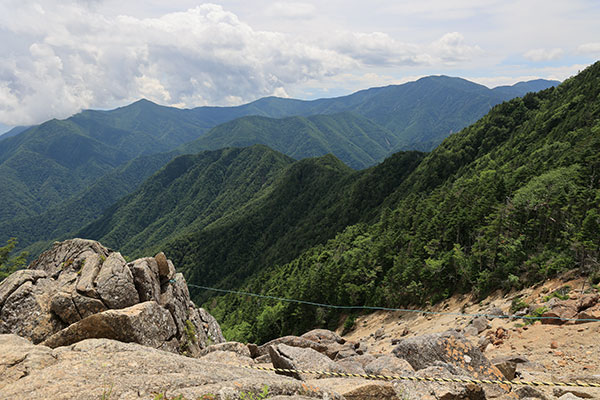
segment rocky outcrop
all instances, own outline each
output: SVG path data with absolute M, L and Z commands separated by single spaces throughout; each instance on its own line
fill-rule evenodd
M 392 356 L 394 355 L 383 355 L 364 366 L 365 373 L 376 375 L 405 375 L 410 372 L 411 373 L 415 371 L 410 364 L 405 360 Z
M 178 343 L 176 339 L 176 327 L 170 312 L 153 301 L 149 301 L 119 310 L 110 310 L 95 314 L 85 318 L 50 336 L 42 344 L 53 348 L 73 344 L 85 339 L 96 338 L 103 338 L 112 339 L 124 342 L 133 342 L 156 348 L 160 348 L 176 352 Z
M 305 338 L 291 335 L 290 335 L 272 340 L 262 345 L 257 348 L 254 357 L 257 358 L 267 356 L 269 356 L 271 347 L 279 344 L 283 344 L 294 347 L 303 348 L 309 348 L 324 354 L 327 350 L 327 346 L 321 344 Z M 270 362 L 270 359 L 266 360 Z
M 315 329 L 301 335 L 300 337 L 319 343 L 327 345 L 328 344 L 338 343 L 339 344 L 345 344 L 346 340 L 339 335 L 335 332 L 329 330 L 323 329 Z
M 55 243 L 52 249 L 44 253 L 25 270 L 18 271 L 0 283 L 0 333 L 13 333 L 53 348 L 72 344 L 90 338 L 104 338 L 137 343 L 152 347 L 199 357 L 201 350 L 211 343 L 225 342 L 219 326 L 209 313 L 193 304 L 183 275 L 177 273 L 171 261 L 161 252 L 155 257 L 142 258 L 129 263 L 119 254 L 94 241 L 78 239 Z
M 437 334 L 430 334 L 401 340 L 393 352 L 396 357 L 406 360 L 417 372 L 432 367 L 440 367 L 455 375 L 461 375 L 494 380 L 504 380 L 505 378 L 501 371 L 488 360 L 479 349 L 458 332 L 452 330 Z M 510 392 L 510 387 L 506 385 L 497 385 L 493 390 L 506 393 Z M 471 394 L 469 398 L 479 398 L 479 394 Z
M 422 399 L 465 400 L 485 400 L 487 397 L 482 387 L 474 384 L 467 384 L 443 382 L 432 382 L 425 385 L 419 382 L 409 382 L 403 382 L 402 389 L 406 398 L 413 399 Z M 451 373 L 446 368 L 439 366 L 431 366 L 418 371 L 415 375 L 416 377 L 439 378 L 454 378 L 461 377 Z M 468 378 L 468 375 L 463 375 L 462 377 Z
M 304 348 L 294 347 L 283 344 L 278 344 L 269 347 L 269 352 L 273 366 L 280 369 L 304 370 L 334 372 L 348 372 L 340 365 L 331 360 L 330 358 L 310 348 Z M 306 376 L 305 374 L 297 373 L 277 372 L 282 374 L 291 376 L 297 379 L 304 380 L 312 378 L 327 377 L 327 375 L 318 375 Z
M 597 293 L 585 295 L 578 299 L 559 300 L 555 298 L 550 299 L 545 305 L 548 309 L 542 316 L 542 324 L 560 325 L 568 323 L 579 323 L 592 322 L 589 320 L 596 320 L 600 319 L 600 295 Z
M 157 394 L 164 394 L 161 398 L 212 399 L 218 400 L 257 397 L 267 385 L 269 398 L 286 399 L 296 399 L 323 398 L 343 400 L 340 395 L 312 387 L 308 391 L 305 384 L 292 378 L 226 364 L 191 358 L 132 343 L 127 343 L 106 339 L 88 339 L 69 346 L 53 349 L 40 345 L 34 345 L 26 339 L 13 335 L 0 335 L 0 400 L 25 398 L 29 400 L 62 399 L 97 400 L 103 398 L 114 400 L 145 399 L 157 398 Z

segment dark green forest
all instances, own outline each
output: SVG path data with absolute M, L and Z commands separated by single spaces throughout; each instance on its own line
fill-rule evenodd
M 472 292 L 481 297 L 496 289 L 510 290 L 534 283 L 575 267 L 588 274 L 597 273 L 600 246 L 600 62 L 555 88 L 531 94 L 496 106 L 480 121 L 447 139 L 421 162 L 384 202 L 379 214 L 369 221 L 349 226 L 327 242 L 308 249 L 288 263 L 265 265 L 239 288 L 244 291 L 339 305 L 399 306 L 432 304 L 458 292 Z M 338 323 L 339 312 L 301 305 L 227 295 L 213 298 L 205 304 L 221 323 L 229 339 L 262 342 L 280 335 L 303 332 L 316 326 L 332 326 Z M 204 276 L 195 274 L 195 269 L 187 272 L 191 283 L 206 284 Z M 177 251 L 168 254 L 180 261 Z
M 50 120 L 38 126 L 16 128 L 0 139 L 0 187 L 12 189 L 0 191 L 0 243 L 16 235 L 19 239 L 18 249 L 26 247 L 33 256 L 54 240 L 64 239 L 95 219 L 119 199 L 135 190 L 139 184 L 176 155 L 234 146 L 264 144 L 297 159 L 333 153 L 351 167 L 359 169 L 376 164 L 398 149 L 431 149 L 452 132 L 459 130 L 481 117 L 494 105 L 527 92 L 557 85 L 555 81 L 538 80 L 492 89 L 459 78 L 432 76 L 407 84 L 368 89 L 346 96 L 308 101 L 270 97 L 235 107 L 202 107 L 187 109 L 165 107 L 144 100 L 110 111 L 85 110 L 65 120 Z
M 457 78 L 432 77 L 405 86 L 370 89 L 347 97 L 309 102 L 270 98 L 233 109 L 241 118 L 227 123 L 224 108 L 189 109 L 183 126 L 177 124 L 177 113 L 143 101 L 126 108 L 103 114 L 83 113 L 78 121 L 67 121 L 85 141 L 98 146 L 93 159 L 60 161 L 76 164 L 60 171 L 81 171 L 101 161 L 110 167 L 110 173 L 84 184 L 77 194 L 43 212 L 25 210 L 25 215 L 5 225 L 23 233 L 24 240 L 41 248 L 50 237 L 70 235 L 99 240 L 130 258 L 164 251 L 191 283 L 330 304 L 400 307 L 435 303 L 453 294 L 472 292 L 482 298 L 495 289 L 511 290 L 575 268 L 593 276 L 598 267 L 600 225 L 600 63 L 558 86 L 499 104 L 515 87 L 488 89 Z M 272 338 L 317 327 L 334 327 L 341 319 L 338 311 L 231 295 L 222 296 L 192 288 L 192 296 L 218 318 L 228 339 L 261 343 Z M 170 123 L 154 127 L 155 140 L 165 140 L 161 128 L 185 135 L 192 123 L 204 136 L 169 153 L 141 155 L 138 150 L 122 156 L 122 162 L 100 157 L 111 150 L 90 137 L 90 124 L 125 130 L 143 133 L 147 125 L 134 122 L 155 109 L 169 114 Z M 329 152 L 348 155 L 343 159 L 357 169 L 377 162 L 393 149 L 435 146 L 442 136 L 426 136 L 441 126 L 447 136 L 454 127 L 498 103 L 476 123 L 448 137 L 430 153 L 400 150 L 370 168 L 355 171 L 333 154 L 312 158 L 303 157 Z M 284 118 L 244 117 L 245 112 L 263 115 L 265 106 L 279 117 L 294 108 L 298 114 L 316 109 L 326 115 Z M 388 107 L 411 101 L 394 97 L 399 88 L 429 102 L 427 107 L 417 101 L 395 113 Z M 22 140 L 19 152 L 41 142 L 32 130 L 2 141 Z M 20 256 L 4 262 L 3 274 L 23 262 Z M 265 146 L 219 148 L 231 145 L 246 146 L 258 140 L 283 152 Z M 407 123 L 411 133 L 404 136 L 397 131 L 399 123 Z M 212 121 L 226 122 L 206 132 Z M 173 157 L 207 148 L 215 150 Z M 1 249 L 15 250 L 14 240 Z
M 26 265 L 26 259 L 28 254 L 25 252 L 23 252 L 17 256 L 11 254 L 16 246 L 17 242 L 16 238 L 10 238 L 4 246 L 0 246 L 0 282 L 12 273 Z

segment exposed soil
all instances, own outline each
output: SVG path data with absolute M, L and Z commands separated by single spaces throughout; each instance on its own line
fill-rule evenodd
M 496 318 L 489 321 L 490 327 L 478 335 L 468 336 L 476 345 L 481 337 L 494 333 L 501 327 L 505 332 L 504 338 L 486 346 L 484 353 L 490 360 L 506 356 L 519 356 L 528 361 L 517 365 L 517 379 L 530 380 L 569 381 L 582 380 L 600 383 L 600 322 L 592 322 L 576 324 L 570 322 L 563 325 L 542 324 L 539 320 L 532 324 L 527 324 L 521 319 Z M 354 329 L 344 337 L 348 340 L 368 343 L 370 353 L 390 353 L 394 347 L 391 340 L 401 338 L 445 331 L 449 329 L 464 330 L 474 317 L 443 314 L 432 314 L 400 312 L 377 312 L 357 318 Z M 474 299 L 463 296 L 455 296 L 426 310 L 434 312 L 475 314 L 486 313 L 493 307 L 499 307 L 505 314 L 509 315 L 512 300 L 519 295 L 527 304 L 544 304 L 544 297 L 556 290 L 566 286 L 570 287 L 569 297 L 576 300 L 580 298 L 584 281 L 580 279 L 553 279 L 535 287 L 509 293 L 505 295 L 497 293 L 478 303 Z M 578 393 L 593 396 L 587 398 L 600 398 L 600 389 L 577 389 Z M 546 394 L 555 396 L 561 393 L 559 388 L 547 388 L 542 391 Z M 588 293 L 598 290 L 586 284 L 582 292 Z

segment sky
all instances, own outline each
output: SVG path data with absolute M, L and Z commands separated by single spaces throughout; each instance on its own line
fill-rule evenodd
M 188 0 L 2 0 L 0 6 L 0 133 L 14 126 L 37 124 L 52 118 L 65 118 L 84 109 L 111 109 L 144 98 L 165 105 L 189 108 L 206 105 L 237 105 L 270 95 L 306 99 L 339 96 L 370 87 L 404 83 L 429 75 L 459 76 L 491 87 L 538 78 L 565 80 L 600 58 L 600 3 L 596 0 L 477 0 L 384 0 L 273 1 L 228 0 L 206 3 Z

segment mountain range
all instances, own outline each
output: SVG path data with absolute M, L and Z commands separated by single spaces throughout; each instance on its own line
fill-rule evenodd
M 340 98 L 305 101 L 267 97 L 239 107 L 206 107 L 184 110 L 160 106 L 145 100 L 111 111 L 85 111 L 63 121 L 53 120 L 0 140 L 0 184 L 12 189 L 0 192 L 0 242 L 14 236 L 35 255 L 52 240 L 75 236 L 99 240 L 131 257 L 163 250 L 181 267 L 190 283 L 229 289 L 239 289 L 334 304 L 383 304 L 393 306 L 444 298 L 456 290 L 473 290 L 482 295 L 497 287 L 510 288 L 551 275 L 598 252 L 597 182 L 586 183 L 585 176 L 595 176 L 598 160 L 598 64 L 554 89 L 555 82 L 538 81 L 491 89 L 458 78 L 430 77 L 402 85 L 370 89 Z M 339 320 L 339 313 L 269 302 L 248 304 L 233 296 L 214 297 L 213 293 L 196 290 L 191 294 L 218 316 L 229 338 L 260 341 L 317 326 L 325 326 Z
M 474 124 L 448 137 L 430 153 L 398 152 L 378 165 L 355 172 L 333 155 L 295 161 L 265 146 L 216 150 L 175 158 L 136 190 L 109 209 L 100 218 L 80 231 L 78 235 L 123 248 L 126 254 L 163 250 L 182 267 L 190 283 L 321 303 L 396 307 L 441 301 L 457 291 L 483 296 L 496 289 L 519 288 L 576 267 L 594 272 L 600 252 L 600 182 L 597 178 L 600 167 L 600 62 L 558 86 L 500 104 Z M 191 293 L 217 316 L 228 339 L 261 342 L 287 334 L 294 334 L 313 327 L 338 325 L 340 312 L 275 301 L 249 302 L 236 295 L 217 296 L 197 289 Z M 600 272 L 591 279 L 600 282 Z
M 74 226 L 60 221 L 79 221 L 79 228 L 91 221 L 103 210 L 134 189 L 175 155 L 236 146 L 263 144 L 297 159 L 332 153 L 352 168 L 359 169 L 376 164 L 398 149 L 429 149 L 448 135 L 481 117 L 493 105 L 531 90 L 554 86 L 557 82 L 540 80 L 492 89 L 458 78 L 432 76 L 410 83 L 360 91 L 348 96 L 308 101 L 270 97 L 236 107 L 202 107 L 186 110 L 160 106 L 143 99 L 128 106 L 109 111 L 86 110 L 65 120 L 52 120 L 33 127 L 17 127 L 0 137 L 0 186 L 12 189 L 0 192 L 0 242 L 17 235 L 20 239 L 20 247 L 37 244 L 31 251 L 37 252 L 51 240 L 67 234 Z M 130 172 L 135 164 L 135 173 Z M 125 169 L 131 173 L 120 173 Z

